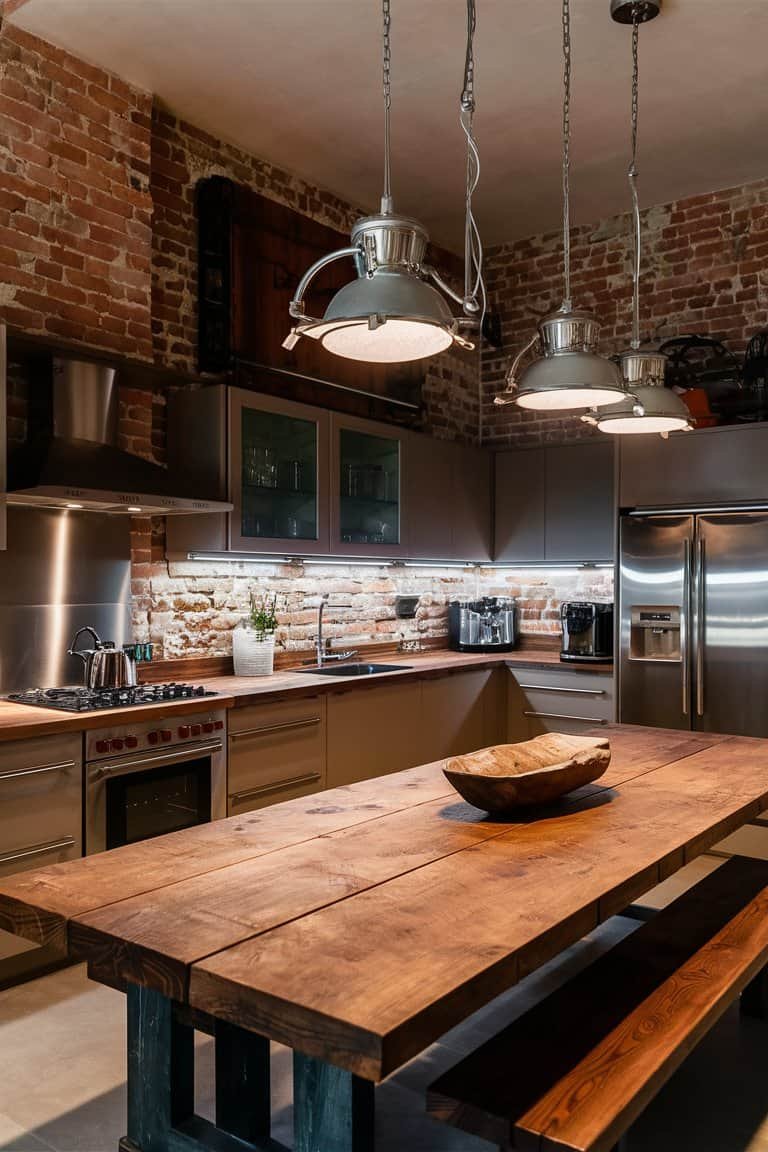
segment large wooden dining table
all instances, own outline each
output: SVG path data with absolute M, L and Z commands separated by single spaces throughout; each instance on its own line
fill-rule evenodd
M 87 961 L 90 977 L 127 992 L 129 1091 L 127 1134 L 120 1147 L 131 1152 L 232 1152 L 269 1147 L 269 1039 L 294 1049 L 295 1148 L 300 1152 L 361 1152 L 374 1147 L 374 1086 L 453 1027 L 768 806 L 768 741 L 617 725 L 599 730 L 611 740 L 612 760 L 606 776 L 546 809 L 522 811 L 517 818 L 496 820 L 463 802 L 443 777 L 442 763 L 431 764 L 0 881 L 0 927 Z M 205 1028 L 216 1036 L 216 1126 L 195 1116 L 192 1090 L 193 1028 Z

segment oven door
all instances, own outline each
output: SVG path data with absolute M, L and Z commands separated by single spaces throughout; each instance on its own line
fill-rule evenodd
M 222 741 L 212 740 L 161 753 L 118 758 L 114 761 L 88 765 L 86 776 L 86 852 L 90 854 L 118 847 L 200 824 L 225 815 L 225 755 Z

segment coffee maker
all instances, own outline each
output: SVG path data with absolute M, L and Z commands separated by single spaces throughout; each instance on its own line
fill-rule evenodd
M 584 662 L 611 662 L 613 658 L 613 624 L 614 608 L 612 603 L 594 602 L 566 602 L 561 605 L 562 640 L 561 661 Z
M 516 606 L 513 598 L 495 597 L 485 597 L 475 601 L 457 601 L 449 603 L 449 646 L 452 650 L 468 652 L 511 651 L 516 645 Z

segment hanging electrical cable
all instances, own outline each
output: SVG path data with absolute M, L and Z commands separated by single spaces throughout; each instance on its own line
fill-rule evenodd
M 571 290 L 570 192 L 571 154 L 571 95 L 572 65 L 570 0 L 562 0 L 563 107 L 562 118 L 562 166 L 563 300 L 559 310 L 542 321 L 533 337 L 514 359 L 507 374 L 505 390 L 494 398 L 497 405 L 516 404 L 521 407 L 544 411 L 582 409 L 604 404 L 617 403 L 626 397 L 616 366 L 597 352 L 600 328 L 596 319 L 589 312 L 573 310 Z M 525 356 L 537 346 L 538 356 L 518 378 L 518 372 Z
M 619 363 L 627 397 L 624 401 L 603 411 L 594 410 L 581 418 L 604 432 L 616 434 L 660 433 L 665 436 L 671 431 L 692 429 L 689 410 L 680 396 L 665 386 L 666 357 L 658 351 L 641 347 L 640 322 L 640 294 L 642 251 L 642 225 L 638 189 L 639 55 L 639 26 L 659 15 L 661 0 L 612 0 L 611 15 L 616 22 L 632 25 L 631 143 L 631 155 L 627 175 L 631 196 L 633 293 L 632 300 L 632 330 L 630 348 L 619 355 Z
M 382 39 L 384 122 L 384 174 L 380 213 L 357 221 L 352 230 L 350 245 L 321 258 L 303 275 L 289 308 L 290 316 L 297 322 L 282 345 L 291 350 L 302 336 L 319 340 L 328 351 L 350 359 L 384 363 L 422 360 L 455 345 L 471 349 L 475 345 L 461 334 L 461 329 L 477 329 L 484 312 L 485 292 L 482 277 L 482 246 L 472 210 L 472 197 L 480 177 L 479 155 L 473 133 L 475 0 L 467 0 L 468 26 L 461 114 L 468 150 L 465 208 L 465 280 L 463 296 L 455 292 L 431 265 L 424 263 L 429 236 L 419 221 L 395 213 L 392 194 L 390 123 L 391 97 L 391 0 L 382 0 Z M 352 257 L 358 277 L 336 292 L 321 320 L 307 315 L 305 300 L 311 281 L 327 264 L 346 257 Z M 445 295 L 461 307 L 462 315 L 454 315 Z

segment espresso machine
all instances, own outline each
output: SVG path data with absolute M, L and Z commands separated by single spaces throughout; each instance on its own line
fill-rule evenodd
M 449 603 L 448 617 L 449 625 L 449 646 L 452 650 L 468 652 L 511 651 L 516 645 L 516 607 L 514 598 L 494 597 L 485 597 L 475 601 L 456 601 Z

